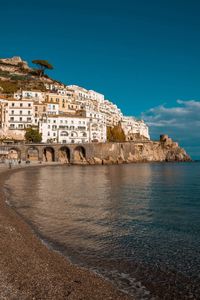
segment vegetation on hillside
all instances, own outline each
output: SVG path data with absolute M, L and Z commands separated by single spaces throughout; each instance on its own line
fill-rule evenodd
M 0 79 L 0 91 L 1 91 L 6 94 L 11 94 L 15 93 L 18 89 L 18 85 L 17 82 L 12 82 L 8 80 L 4 81 L 1 81 Z
M 122 128 L 120 122 L 117 126 L 111 127 L 107 127 L 107 141 L 110 142 L 123 142 L 127 139 L 126 138 L 125 134 Z
M 53 66 L 49 62 L 45 60 L 33 60 L 32 62 L 38 66 L 38 68 L 30 68 L 27 63 L 23 61 L 17 63 L 7 62 L 9 61 L 4 61 L 0 59 L 0 93 L 6 94 L 11 97 L 16 91 L 20 89 L 27 90 L 39 90 L 44 92 L 46 91 L 46 87 L 45 83 L 49 83 L 64 84 L 54 79 L 45 74 L 45 70 L 52 70 Z

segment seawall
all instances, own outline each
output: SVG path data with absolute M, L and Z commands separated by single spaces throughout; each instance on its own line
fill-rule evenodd
M 105 164 L 120 163 L 143 162 L 182 161 L 191 161 L 190 156 L 179 145 L 166 135 L 162 135 L 159 141 L 145 141 L 135 142 L 113 143 L 99 143 L 77 144 L 38 144 L 0 145 L 0 152 L 4 157 L 12 159 L 41 161 L 49 162 L 53 161 L 66 163 L 79 164 Z

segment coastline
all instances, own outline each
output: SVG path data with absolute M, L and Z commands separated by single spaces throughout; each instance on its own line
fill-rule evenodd
M 94 299 L 122 299 L 126 300 L 134 298 L 116 289 L 110 282 L 90 271 L 71 264 L 67 259 L 59 253 L 48 248 L 34 233 L 28 224 L 10 207 L 6 203 L 6 198 L 3 189 L 0 192 L 0 282 L 0 298 L 3 299 Z M 0 168 L 0 181 L 1 187 L 3 187 L 5 181 L 13 171 L 28 167 L 42 167 L 50 165 L 59 165 L 55 163 L 49 164 L 18 166 L 10 170 L 6 168 Z

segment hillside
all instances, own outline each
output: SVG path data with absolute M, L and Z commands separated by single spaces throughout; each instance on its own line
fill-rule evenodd
M 45 91 L 46 89 L 45 84 L 57 83 L 62 84 L 46 75 L 39 77 L 38 70 L 33 68 L 29 67 L 27 62 L 22 60 L 20 57 L 13 57 L 9 58 L 0 59 L 0 92 L 7 94 L 12 94 L 21 88 L 23 89 L 38 90 Z

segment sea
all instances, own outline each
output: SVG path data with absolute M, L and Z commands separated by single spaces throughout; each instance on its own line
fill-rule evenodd
M 200 162 L 190 163 L 143 163 L 105 166 L 72 166 L 64 165 L 22 169 L 11 174 L 5 183 L 4 190 L 9 203 L 30 225 L 35 232 L 50 248 L 60 252 L 73 263 L 81 267 L 92 270 L 110 281 L 119 289 L 137 299 L 200 299 Z

